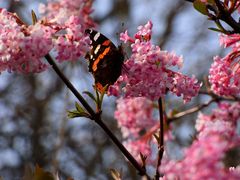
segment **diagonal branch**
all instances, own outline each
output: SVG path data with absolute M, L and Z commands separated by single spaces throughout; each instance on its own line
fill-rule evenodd
M 150 178 L 146 172 L 146 170 L 140 166 L 140 165 L 136 160 L 127 150 L 122 144 L 111 131 L 105 124 L 102 120 L 100 114 L 95 112 L 90 106 L 87 102 L 76 89 L 73 85 L 60 70 L 57 65 L 49 54 L 48 53 L 45 57 L 48 62 L 52 67 L 57 74 L 66 85 L 69 89 L 75 96 L 84 107 L 91 116 L 91 119 L 95 121 L 104 131 L 109 137 L 113 142 L 120 150 L 124 155 L 138 171 L 140 176 L 146 176 L 146 178 L 150 180 Z
M 212 103 L 216 101 L 216 99 L 212 99 L 206 103 L 200 105 L 187 110 L 176 114 L 172 117 L 168 117 L 168 119 L 167 123 L 169 124 L 178 119 L 187 115 L 189 115 L 199 111 L 206 107 L 207 107 Z

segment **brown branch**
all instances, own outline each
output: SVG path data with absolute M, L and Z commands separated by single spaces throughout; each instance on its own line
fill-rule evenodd
M 219 96 L 214 93 L 213 92 L 208 90 L 208 91 L 201 90 L 200 89 L 199 94 L 211 96 L 213 98 L 217 99 L 219 101 L 240 101 L 240 97 L 234 96 Z
M 214 1 L 219 12 L 215 12 L 215 15 L 217 19 L 221 20 L 228 24 L 234 31 L 231 33 L 240 33 L 240 24 L 237 22 L 235 20 L 231 15 L 232 12 L 229 13 L 229 11 L 225 9 L 221 2 L 222 1 L 216 0 L 214 0 Z M 190 2 L 192 2 L 193 4 L 194 0 L 184 0 Z M 207 7 L 209 8 L 212 9 L 212 6 Z M 215 22 L 216 20 L 215 18 L 215 20 L 213 19 Z M 211 17 L 210 18 L 211 20 Z
M 160 127 L 158 141 L 158 157 L 156 169 L 155 179 L 158 180 L 160 177 L 159 168 L 161 165 L 161 161 L 163 156 L 164 150 L 164 115 L 163 111 L 162 98 L 160 98 L 158 99 L 159 113 L 159 121 Z
M 91 116 L 91 119 L 95 121 L 104 131 L 113 142 L 119 149 L 129 161 L 138 171 L 140 176 L 146 176 L 147 179 L 151 179 L 150 178 L 146 172 L 146 170 L 140 166 L 138 162 L 136 160 L 127 150 L 122 144 L 111 131 L 105 124 L 102 120 L 100 115 L 99 113 L 95 113 L 94 111 L 87 102 L 76 89 L 72 84 L 61 71 L 50 55 L 49 54 L 45 56 L 45 57 L 50 65 L 51 65 L 53 69 L 61 79 L 64 83 L 75 96 L 87 111 Z
M 212 99 L 206 103 L 203 104 L 192 108 L 182 112 L 178 113 L 171 117 L 168 117 L 168 119 L 167 123 L 169 124 L 178 119 L 190 114 L 192 114 L 201 110 L 206 107 L 208 107 L 211 103 L 216 102 L 216 99 L 212 98 L 214 99 Z
M 229 12 L 228 13 L 228 9 L 227 11 L 219 0 L 214 0 L 217 7 L 219 11 L 217 18 L 218 18 L 224 21 L 225 22 L 231 27 L 236 31 L 234 32 L 240 33 L 240 24 L 236 22 Z
M 231 96 L 227 97 L 224 97 L 216 95 L 216 94 L 209 90 L 205 91 L 200 89 L 199 94 L 211 96 L 211 100 L 206 103 L 203 104 L 192 108 L 182 112 L 178 113 L 171 117 L 168 117 L 168 119 L 167 123 L 169 124 L 174 121 L 185 116 L 199 111 L 206 107 L 208 107 L 211 103 L 216 102 L 222 101 L 226 101 L 239 102 L 240 100 L 240 98 L 238 97 Z

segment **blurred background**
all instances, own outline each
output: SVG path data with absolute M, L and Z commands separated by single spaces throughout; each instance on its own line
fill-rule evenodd
M 64 179 L 71 176 L 75 179 L 105 180 L 110 178 L 109 168 L 115 168 L 123 171 L 124 179 L 137 179 L 136 171 L 128 163 L 121 153 L 98 126 L 85 118 L 68 119 L 65 112 L 74 108 L 74 104 L 76 100 L 53 71 L 50 69 L 42 73 L 26 75 L 4 72 L 0 76 L 0 175 L 6 180 L 17 180 L 22 178 L 25 166 L 29 165 L 33 166 L 37 164 L 45 169 L 52 171 L 58 170 L 60 176 Z M 152 40 L 164 50 L 173 51 L 178 55 L 183 55 L 184 59 L 183 73 L 191 76 L 193 73 L 200 81 L 206 76 L 214 55 L 222 53 L 218 43 L 218 34 L 209 30 L 214 25 L 203 16 L 194 10 L 191 3 L 179 0 L 95 0 L 93 4 L 93 17 L 98 24 L 97 29 L 108 37 L 116 44 L 120 44 L 118 34 L 127 28 L 131 35 L 136 32 L 137 26 L 145 24 L 150 19 L 153 23 L 153 35 Z M 88 90 L 92 91 L 93 78 L 88 72 L 86 60 L 82 59 L 74 63 L 63 63 L 59 65 L 66 75 L 80 92 Z M 194 134 L 194 125 L 197 113 L 179 120 L 173 123 L 173 134 L 177 139 L 169 144 L 173 153 L 178 154 L 180 148 L 189 145 Z M 38 6 L 40 2 L 46 3 L 46 1 L 35 1 L 23 0 L 19 2 L 12 0 L 0 0 L 0 7 L 12 12 L 16 12 L 21 18 L 30 23 L 30 13 L 32 8 L 38 15 Z M 106 96 L 103 107 L 103 119 L 109 127 L 121 141 L 121 134 L 116 121 L 113 117 L 115 106 L 115 98 Z M 207 101 L 207 97 L 201 95 L 185 106 L 181 99 L 168 95 L 166 99 L 167 110 L 174 108 L 179 111 Z

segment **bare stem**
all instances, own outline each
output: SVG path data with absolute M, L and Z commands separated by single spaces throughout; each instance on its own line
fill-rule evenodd
M 217 95 L 211 91 L 205 91 L 201 90 L 200 89 L 199 94 L 211 96 L 213 98 L 217 99 L 219 101 L 240 101 L 240 98 L 235 96 L 219 96 Z
M 160 177 L 159 168 L 161 165 L 161 161 L 163 156 L 164 150 L 164 115 L 163 111 L 162 98 L 160 98 L 158 99 L 159 113 L 159 120 L 160 128 L 158 140 L 158 157 L 156 169 L 155 179 L 158 180 Z
M 199 111 L 206 107 L 207 107 L 212 103 L 216 101 L 215 99 L 212 99 L 206 103 L 200 105 L 187 110 L 176 114 L 172 117 L 169 117 L 167 123 L 169 124 L 178 119 L 187 115 L 190 115 L 191 114 Z

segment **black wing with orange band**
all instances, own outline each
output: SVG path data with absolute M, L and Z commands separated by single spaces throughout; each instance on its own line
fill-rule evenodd
M 124 56 L 120 45 L 118 48 L 107 38 L 102 34 L 96 31 L 91 29 L 87 29 L 86 32 L 89 36 L 91 40 L 91 47 L 90 51 L 86 54 L 85 58 L 89 60 L 89 70 L 93 75 L 95 79 L 95 86 L 98 90 L 98 91 L 102 92 L 104 86 L 114 84 L 118 78 L 121 74 L 122 67 L 124 59 Z

